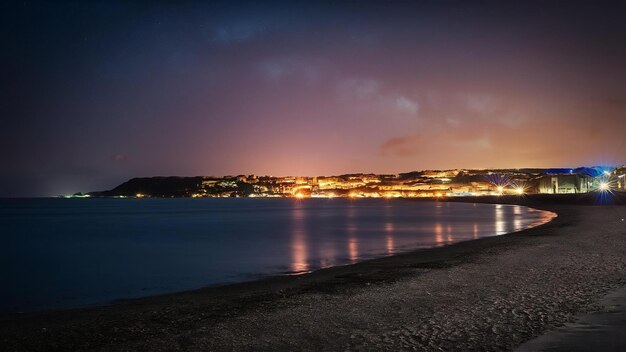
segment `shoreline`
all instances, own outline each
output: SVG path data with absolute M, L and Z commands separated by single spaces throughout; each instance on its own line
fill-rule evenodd
M 328 268 L 301 275 L 281 276 L 178 293 L 121 301 L 110 305 L 78 309 L 5 315 L 0 317 L 0 340 L 12 350 L 43 349 L 53 345 L 60 349 L 108 350 L 137 349 L 225 350 L 240 349 L 244 350 L 305 348 L 301 343 L 308 342 L 311 350 L 356 348 L 401 349 L 415 346 L 420 350 L 436 350 L 440 348 L 508 350 L 588 310 L 592 304 L 609 291 L 626 283 L 626 275 L 614 268 L 625 268 L 626 261 L 619 256 L 611 256 L 612 264 L 601 283 L 580 284 L 581 277 L 567 282 L 582 285 L 569 293 L 577 298 L 564 301 L 555 295 L 549 300 L 534 294 L 511 300 L 494 300 L 490 298 L 514 293 L 507 289 L 489 290 L 486 285 L 506 286 L 512 281 L 527 279 L 526 284 L 542 286 L 541 276 L 554 277 L 556 267 L 531 270 L 527 277 L 509 278 L 498 271 L 503 267 L 514 272 L 524 273 L 519 261 L 542 268 L 541 262 L 524 256 L 528 252 L 536 254 L 545 251 L 545 246 L 564 246 L 563 250 L 594 259 L 593 251 L 580 253 L 580 246 L 600 246 L 603 241 L 590 241 L 580 232 L 589 228 L 589 222 L 613 226 L 597 230 L 612 243 L 623 228 L 617 223 L 591 221 L 585 213 L 590 212 L 595 216 L 613 217 L 608 208 L 622 218 L 626 215 L 623 207 L 589 207 L 578 205 L 548 204 L 527 196 L 525 204 L 517 204 L 557 213 L 558 217 L 545 224 L 521 231 L 433 248 L 413 251 L 342 266 Z M 501 327 L 476 331 L 460 326 L 444 325 L 456 320 Z M 574 265 L 557 252 L 549 251 L 545 261 L 554 261 L 562 266 Z M 625 247 L 622 241 L 601 249 L 614 253 Z M 578 244 L 572 248 L 570 241 L 557 241 L 574 232 Z M 510 302 L 497 313 L 488 309 L 504 301 Z M 526 304 L 539 306 L 522 313 L 514 311 Z M 519 319 L 525 329 L 508 331 Z M 494 261 L 509 264 L 494 269 Z M 464 290 L 471 299 L 458 295 L 459 290 Z M 501 204 L 510 201 L 499 196 Z M 559 289 L 563 292 L 571 290 L 566 286 Z M 450 311 L 441 317 L 436 312 Z M 451 336 L 439 336 L 446 330 Z M 582 276 L 585 266 L 579 263 Z M 545 314 L 554 309 L 552 317 Z

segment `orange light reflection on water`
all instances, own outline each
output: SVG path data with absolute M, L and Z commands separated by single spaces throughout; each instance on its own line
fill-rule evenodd
M 351 262 L 354 263 L 358 260 L 358 243 L 357 234 L 358 228 L 355 221 L 355 209 L 354 204 L 351 203 L 348 208 L 347 212 L 348 222 L 347 226 L 348 236 L 348 252 Z
M 325 268 L 330 267 L 335 265 L 335 261 L 336 253 L 335 249 L 331 243 L 328 243 L 330 244 L 326 244 L 323 248 L 321 248 L 319 253 L 320 255 L 320 266 L 321 268 Z
M 392 256 L 395 252 L 394 240 L 393 236 L 394 228 L 393 223 L 389 222 L 385 224 L 386 238 L 386 242 L 387 254 Z
M 350 259 L 352 263 L 356 263 L 358 259 L 358 244 L 356 239 L 351 237 L 350 239 L 349 237 L 348 247 Z
M 514 217 L 513 223 L 514 227 L 514 231 L 517 231 L 522 229 L 523 227 L 521 214 L 522 216 L 522 207 L 515 205 L 513 209 Z
M 294 207 L 292 211 L 292 216 L 294 223 L 293 228 L 291 248 L 292 254 L 292 263 L 291 268 L 293 272 L 300 273 L 309 271 L 308 256 L 307 235 L 305 225 L 305 212 L 300 206 Z
M 504 206 L 499 204 L 498 203 L 495 207 L 495 229 L 496 235 L 501 235 L 506 233 L 506 223 L 504 211 Z
M 435 228 L 435 241 L 437 245 L 442 245 L 444 244 L 443 235 L 443 227 L 441 223 L 436 223 Z

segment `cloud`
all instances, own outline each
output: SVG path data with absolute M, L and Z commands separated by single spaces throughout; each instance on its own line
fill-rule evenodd
M 379 80 L 370 78 L 350 78 L 339 81 L 336 86 L 336 92 L 340 101 L 347 103 L 349 107 L 362 113 L 374 114 L 379 118 L 381 117 L 387 119 L 398 117 L 402 117 L 402 122 L 407 115 L 413 117 L 419 112 L 420 106 L 417 100 L 406 95 L 387 89 L 385 85 Z
M 224 25 L 214 28 L 210 38 L 212 41 L 227 44 L 244 42 L 250 40 L 267 29 L 266 26 L 257 23 L 243 22 L 238 22 Z
M 490 113 L 480 113 L 464 104 L 443 104 L 434 108 L 430 106 L 425 107 L 424 119 L 429 122 L 420 125 L 417 131 L 408 131 L 398 136 L 393 136 L 382 142 L 379 148 L 380 155 L 386 158 L 399 158 L 418 161 L 427 167 L 444 163 L 453 167 L 510 167 L 515 166 L 544 167 L 558 165 L 577 165 L 583 160 L 599 160 L 599 158 L 613 158 L 620 146 L 620 139 L 606 139 L 608 128 L 596 124 L 588 118 L 586 112 L 577 112 L 574 105 L 571 111 L 559 109 L 525 110 L 514 104 L 494 104 Z M 613 151 L 599 156 L 597 149 Z
M 110 160 L 115 163 L 121 163 L 127 161 L 128 159 L 127 155 L 122 153 L 117 153 L 112 155 L 111 154 Z
M 510 137 L 523 127 L 528 129 L 526 115 L 516 104 L 509 102 L 504 104 L 502 99 L 495 95 L 482 93 L 455 93 L 446 95 L 435 92 L 428 92 L 425 96 L 423 107 L 417 104 L 417 100 L 411 100 L 404 97 L 396 99 L 396 107 L 402 107 L 405 111 L 415 113 L 420 112 L 420 123 L 416 131 L 408 131 L 403 135 L 389 138 L 380 145 L 380 155 L 401 157 L 418 156 L 433 158 L 438 155 L 442 158 L 451 155 L 465 155 L 473 153 L 496 155 L 498 148 L 505 149 L 512 144 L 517 137 Z M 505 140 L 500 136 L 509 136 L 509 140 Z
M 257 65 L 258 71 L 265 77 L 271 80 L 279 80 L 294 76 L 298 76 L 305 79 L 305 81 L 310 82 L 316 80 L 319 76 L 319 68 L 315 65 L 304 60 L 292 57 L 282 57 L 280 58 L 276 58 L 263 61 Z
M 456 149 L 466 152 L 473 152 L 480 153 L 493 148 L 492 141 L 486 136 L 462 136 L 449 131 L 442 131 L 434 133 L 416 133 L 400 137 L 390 138 L 381 145 L 380 150 L 382 156 L 395 156 L 404 157 L 422 155 L 436 156 L 439 155 L 446 155 Z
M 389 139 L 382 144 L 380 149 L 382 155 L 408 156 L 417 154 L 419 150 L 418 146 L 421 144 L 420 142 L 422 139 L 419 134 L 413 134 L 406 136 L 400 137 L 396 137 Z
M 459 97 L 467 109 L 469 111 L 474 112 L 480 114 L 489 114 L 496 110 L 498 106 L 498 102 L 492 95 L 484 94 L 463 94 Z
M 419 108 L 419 106 L 417 102 L 406 97 L 402 96 L 396 98 L 395 103 L 396 106 L 399 111 L 407 112 L 408 113 L 414 115 L 418 112 Z
M 362 101 L 376 98 L 381 89 L 381 84 L 379 81 L 372 79 L 346 79 L 338 83 L 336 90 L 339 97 L 344 100 L 351 100 Z
M 447 117 L 445 120 L 447 124 L 453 127 L 459 127 L 461 124 L 462 123 L 460 119 L 459 118 L 451 117 Z

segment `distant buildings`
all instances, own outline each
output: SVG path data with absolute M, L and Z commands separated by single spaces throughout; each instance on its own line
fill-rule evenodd
M 254 184 L 250 196 L 261 197 L 296 197 L 300 198 L 313 197 L 369 197 L 373 198 L 386 197 L 442 197 L 467 196 L 544 193 L 549 194 L 582 193 L 593 191 L 607 185 L 610 179 L 614 179 L 612 188 L 619 190 L 626 190 L 626 166 L 610 171 L 604 168 L 550 169 L 466 170 L 431 170 L 411 172 L 395 175 L 351 174 L 335 176 L 300 177 L 289 176 L 285 177 L 256 176 L 252 175 L 246 176 L 226 177 L 222 179 L 208 178 L 202 182 L 203 191 L 195 196 L 239 196 L 243 193 L 237 190 L 244 184 Z
M 615 186 L 616 190 L 621 191 L 626 191 L 626 166 L 622 166 L 615 169 L 613 174 L 614 176 L 615 182 Z
M 582 193 L 589 192 L 591 189 L 590 185 L 593 184 L 593 178 L 585 175 L 571 174 L 558 174 L 554 175 L 547 175 L 543 176 L 539 179 L 538 190 L 539 193 L 561 194 L 568 193 Z
M 351 174 L 332 176 L 302 177 L 290 176 L 283 177 L 244 175 L 217 177 L 160 177 L 132 179 L 110 191 L 90 193 L 95 196 L 156 197 L 287 197 L 306 198 L 311 197 L 322 198 L 349 197 L 354 198 L 443 197 L 494 195 L 520 195 L 538 193 L 552 194 L 575 193 L 583 193 L 597 190 L 608 191 L 626 191 L 626 166 L 615 168 L 598 167 L 570 169 L 525 169 L 435 170 L 417 171 L 395 175 Z
M 603 167 L 582 167 L 574 169 L 549 169 L 539 178 L 539 193 L 552 193 L 556 194 L 571 193 L 584 193 L 596 190 L 606 190 L 617 189 L 617 180 L 614 182 L 610 181 L 615 177 L 615 173 L 619 168 L 615 169 Z

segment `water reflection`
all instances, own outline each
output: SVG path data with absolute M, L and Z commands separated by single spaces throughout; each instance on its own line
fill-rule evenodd
M 557 214 L 547 211 L 543 211 L 540 216 L 537 220 L 527 225 L 531 227 L 537 226 L 545 223 L 557 217 Z M 528 211 L 533 210 L 531 207 Z
M 495 229 L 496 235 L 500 235 L 506 233 L 506 222 L 505 217 L 504 206 L 499 204 L 495 206 Z
M 331 266 L 335 265 L 336 252 L 335 248 L 332 243 L 325 243 L 320 249 L 319 255 L 320 257 L 320 267 L 323 268 L 331 267 Z
M 392 217 L 392 207 L 390 203 L 385 204 L 385 219 L 386 223 L 385 224 L 386 244 L 387 254 L 392 256 L 395 252 L 394 237 L 394 225 Z
M 357 233 L 358 229 L 356 219 L 356 211 L 353 201 L 348 206 L 347 212 L 347 216 L 348 224 L 347 222 L 348 244 L 348 253 L 351 263 L 357 262 L 358 258 L 358 244 Z
M 513 212 L 514 216 L 513 221 L 514 231 L 517 231 L 522 229 L 523 228 L 522 223 L 522 216 L 521 218 L 522 212 L 522 207 L 517 205 L 516 204 L 513 208 Z
M 7 251 L 7 261 L 13 264 L 2 268 L 0 276 L 9 280 L 0 293 L 0 310 L 53 309 L 184 290 L 286 272 L 307 272 L 320 267 L 348 264 L 361 260 L 401 253 L 406 250 L 445 246 L 448 242 L 491 236 L 509 231 L 521 221 L 521 227 L 535 226 L 548 220 L 556 214 L 523 208 L 478 204 L 419 202 L 367 199 L 350 201 L 342 199 L 310 199 L 295 201 L 288 199 L 147 199 L 138 203 L 118 200 L 94 199 L 86 203 L 56 199 L 0 200 L 0 208 L 19 215 L 2 219 L 11 230 L 2 232 L 15 250 Z M 90 265 L 94 262 L 103 263 L 99 268 L 102 272 L 98 280 L 91 280 Z M 124 229 L 113 237 L 97 225 L 102 222 L 110 223 L 112 229 Z M 46 246 L 46 256 L 37 255 L 41 246 Z M 46 281 L 46 291 L 34 283 Z M 145 244 L 147 240 L 158 245 L 158 250 Z M 154 279 L 154 272 L 160 272 L 158 283 Z
M 302 203 L 297 203 L 292 209 L 293 228 L 291 248 L 292 254 L 292 266 L 291 264 L 292 271 L 297 273 L 309 271 L 308 252 L 305 218 L 305 211 L 302 207 Z
M 348 248 L 350 260 L 353 263 L 357 262 L 358 258 L 358 245 L 356 237 L 350 237 L 349 240 L 348 244 Z
M 396 216 L 398 209 L 393 203 L 385 203 L 381 209 L 369 209 L 356 202 L 350 202 L 338 213 L 333 214 L 334 220 L 329 220 L 329 213 L 324 214 L 324 222 L 315 211 L 304 206 L 305 202 L 297 202 L 291 209 L 290 244 L 291 258 L 290 269 L 294 272 L 307 272 L 320 267 L 324 268 L 340 264 L 355 263 L 371 255 L 373 247 L 377 247 L 379 255 L 393 255 L 399 253 L 399 249 L 422 244 L 415 240 L 414 226 L 411 230 Z M 489 235 L 501 235 L 514 230 L 520 230 L 534 224 L 526 218 L 529 212 L 526 208 L 518 206 L 493 205 L 491 209 L 484 207 L 486 211 L 491 211 L 493 215 L 484 218 L 476 217 L 470 222 L 458 223 L 446 218 L 448 204 L 438 203 L 429 209 L 430 213 L 416 215 L 434 222 L 427 226 L 434 235 L 427 241 L 436 246 L 450 245 L 460 240 L 476 239 Z M 481 210 L 473 204 L 471 210 L 479 214 Z M 545 221 L 544 215 L 537 219 L 533 222 Z M 332 224 L 330 228 L 324 229 L 325 224 Z M 379 223 L 372 222 L 376 217 Z M 333 238 L 333 234 L 341 235 Z
M 443 227 L 441 223 L 436 223 L 435 226 L 435 242 L 438 246 L 443 245 L 444 242 L 443 237 Z
M 394 239 L 393 237 L 394 227 L 393 223 L 387 222 L 385 225 L 386 238 L 386 242 L 387 254 L 392 256 L 395 252 Z

